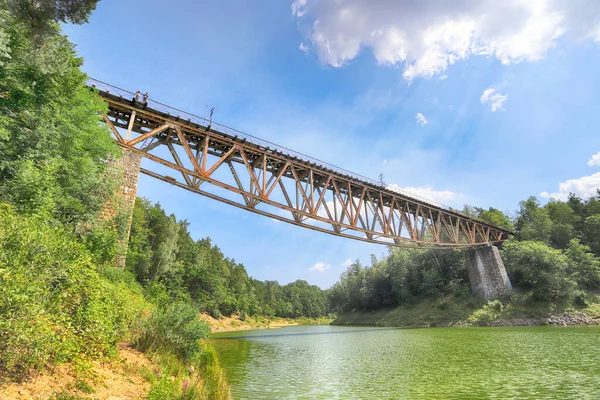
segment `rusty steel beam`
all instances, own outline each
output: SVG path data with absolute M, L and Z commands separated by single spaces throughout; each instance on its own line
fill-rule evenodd
M 509 237 L 509 231 L 451 210 L 425 202 L 297 157 L 286 154 L 275 148 L 260 145 L 180 118 L 105 91 L 98 91 L 108 104 L 108 112 L 102 118 L 110 128 L 118 145 L 153 162 L 181 173 L 182 181 L 146 168 L 141 169 L 142 173 L 196 193 L 277 220 L 343 237 L 369 242 L 402 247 L 419 247 L 428 246 L 442 248 L 468 247 L 501 243 Z M 200 190 L 200 183 L 209 183 Z

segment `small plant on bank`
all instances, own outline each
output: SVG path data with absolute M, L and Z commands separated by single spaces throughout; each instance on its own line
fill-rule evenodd
M 222 318 L 222 314 L 218 308 L 213 308 L 210 313 L 211 315 L 214 319 L 218 319 Z
M 477 310 L 467 318 L 470 323 L 477 324 L 486 323 L 496 319 L 500 318 L 504 310 L 504 306 L 501 301 L 497 300 L 489 301 L 481 309 Z
M 135 344 L 143 350 L 147 351 L 171 353 L 185 363 L 189 363 L 195 361 L 200 355 L 202 351 L 200 346 L 199 341 L 208 337 L 210 331 L 208 326 L 197 317 L 197 309 L 186 303 L 176 303 L 172 305 L 158 310 L 145 321 L 142 326 L 142 331 Z

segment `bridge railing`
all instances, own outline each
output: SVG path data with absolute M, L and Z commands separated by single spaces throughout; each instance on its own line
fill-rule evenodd
M 291 157 L 295 157 L 301 161 L 318 165 L 338 173 L 402 195 L 403 196 L 448 211 L 459 214 L 473 220 L 478 220 L 453 208 L 441 204 L 434 201 L 398 188 L 383 184 L 380 182 L 345 169 L 274 143 L 224 125 L 209 120 L 203 117 L 180 110 L 148 98 L 148 107 L 164 113 L 205 127 L 211 125 L 211 128 L 231 136 L 236 136 L 256 145 L 274 150 Z M 136 95 L 132 92 L 89 77 L 87 85 L 95 88 L 101 91 L 130 100 Z

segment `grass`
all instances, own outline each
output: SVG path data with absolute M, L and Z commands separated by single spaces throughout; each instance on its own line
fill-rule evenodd
M 224 373 L 219 364 L 216 354 L 210 345 L 203 343 L 201 347 L 202 352 L 198 360 L 190 365 L 186 365 L 176 356 L 166 353 L 155 353 L 150 355 L 159 366 L 160 370 L 159 374 L 151 374 L 148 378 L 151 384 L 151 389 L 146 399 L 151 400 L 173 399 L 190 400 L 226 400 L 231 398 L 228 385 L 225 379 Z
M 446 297 L 425 299 L 418 303 L 414 304 L 405 304 L 392 309 L 384 309 L 370 312 L 368 311 L 359 311 L 343 314 L 339 316 L 331 323 L 334 325 L 358 325 L 381 326 L 423 327 L 444 326 L 448 326 L 456 324 L 466 320 L 474 311 L 481 307 L 482 304 L 474 299 L 464 300 L 458 300 L 451 296 Z
M 558 315 L 574 313 L 584 313 L 593 318 L 600 318 L 600 301 L 596 299 L 586 307 L 560 306 L 552 304 L 533 303 L 527 297 L 516 294 L 499 309 L 495 309 L 483 300 L 471 298 L 467 299 L 458 299 L 452 296 L 424 299 L 415 304 L 404 304 L 392 309 L 385 309 L 374 311 L 357 311 L 343 314 L 333 321 L 331 325 L 351 325 L 409 327 L 425 327 L 467 325 L 472 324 L 484 324 L 497 319 L 522 319 L 541 320 L 551 315 Z
M 157 310 L 140 325 L 137 339 L 135 343 L 137 347 L 151 357 L 159 366 L 160 371 L 150 377 L 151 388 L 147 399 L 176 399 L 195 400 L 214 399 L 230 399 L 229 390 L 223 372 L 219 365 L 217 357 L 212 347 L 203 341 L 209 336 L 209 328 L 206 323 L 198 318 L 196 310 L 190 305 L 185 303 L 175 303 L 163 309 Z

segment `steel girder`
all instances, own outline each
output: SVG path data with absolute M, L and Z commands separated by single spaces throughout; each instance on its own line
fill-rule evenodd
M 102 117 L 112 131 L 119 146 L 152 161 L 153 169 L 141 168 L 140 172 L 201 195 L 281 221 L 347 238 L 402 247 L 467 247 L 500 243 L 508 238 L 511 232 L 451 210 L 401 194 L 371 182 L 364 181 L 324 166 L 245 139 L 197 124 L 101 90 L 100 95 L 108 102 L 109 112 Z M 165 168 L 181 175 L 179 180 L 165 173 Z

